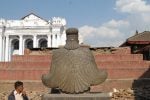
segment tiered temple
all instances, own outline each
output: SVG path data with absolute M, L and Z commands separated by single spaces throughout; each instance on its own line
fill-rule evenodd
M 130 46 L 132 54 L 133 53 L 138 53 L 143 54 L 144 61 L 145 60 L 150 60 L 150 31 L 145 31 L 140 33 L 139 34 L 137 30 L 134 36 L 128 38 L 120 47 Z

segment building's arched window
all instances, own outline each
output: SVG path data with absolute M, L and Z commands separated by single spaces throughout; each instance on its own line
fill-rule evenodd
M 11 45 L 14 51 L 15 50 L 19 50 L 19 40 L 18 39 L 14 39 L 14 41 L 13 39 L 11 44 L 13 45 Z
M 39 47 L 42 48 L 44 47 L 45 49 L 47 46 L 47 40 L 44 38 L 43 38 L 39 40 Z
M 33 47 L 33 40 L 31 39 L 27 39 L 25 42 L 25 48 L 32 49 Z

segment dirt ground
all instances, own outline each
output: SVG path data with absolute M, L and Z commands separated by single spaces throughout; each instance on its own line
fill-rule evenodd
M 110 100 L 150 100 L 150 87 L 149 85 L 147 86 L 137 88 L 119 89 L 113 88 L 113 90 L 109 92 L 113 93 L 112 94 L 112 99 Z M 41 100 L 41 96 L 45 93 L 49 93 L 50 91 L 51 90 L 47 88 L 40 82 L 24 82 L 24 85 L 25 89 L 24 89 L 26 92 L 29 98 L 29 100 Z M 0 82 L 0 100 L 9 100 L 7 99 L 9 94 L 11 93 L 14 88 L 14 84 L 13 83 L 15 82 Z
M 30 83 L 24 83 L 24 91 L 25 89 L 27 96 L 28 94 L 29 100 L 41 100 L 41 96 L 45 93 L 49 93 L 47 92 L 51 90 L 45 87 L 39 82 L 34 82 L 34 83 L 33 85 L 30 81 Z M 8 96 L 12 91 L 13 89 L 14 91 L 14 84 L 13 83 L 15 82 L 0 82 L 0 100 L 9 100 L 7 99 L 8 97 Z

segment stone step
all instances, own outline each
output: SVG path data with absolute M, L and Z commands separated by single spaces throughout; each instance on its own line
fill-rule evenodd
M 26 69 L 34 69 L 41 68 L 39 69 L 45 68 L 49 68 L 50 64 L 52 63 L 48 62 L 6 62 L 4 63 L 0 62 L 0 69 L 23 69 L 21 70 Z
M 49 93 L 42 95 L 41 100 L 111 100 L 111 95 L 108 93 L 92 93 L 78 94 L 74 95 L 70 94 L 47 94 Z
M 19 79 L 24 80 L 40 80 L 42 75 L 48 73 L 49 71 L 49 69 L 12 69 L 14 70 L 10 69 L 6 69 L 8 70 L 0 70 L 0 80 L 21 80 Z M 146 72 L 150 69 L 146 68 L 139 68 L 137 69 L 104 69 L 107 71 L 108 75 L 108 79 L 137 79 L 141 77 L 144 78 L 149 78 L 150 74 Z
M 97 54 L 99 55 L 95 55 L 95 60 L 98 61 L 142 61 L 143 59 L 143 55 L 141 54 L 125 54 L 127 55 L 123 54 L 122 55 L 114 54 Z M 49 62 L 51 59 L 51 55 L 13 55 L 12 58 L 12 62 Z
M 116 61 L 118 62 L 114 61 L 98 61 L 100 62 L 96 62 L 99 68 L 113 69 L 115 68 L 120 69 L 124 69 L 128 68 L 132 69 L 141 68 L 149 68 L 150 66 L 150 62 L 148 61 Z M 42 68 L 40 69 L 45 68 L 49 68 L 51 64 L 51 62 L 0 62 L 0 69 L 25 69 L 23 68 L 29 69 L 31 69 Z
M 140 68 L 149 68 L 150 66 L 150 62 L 148 61 L 98 61 L 100 62 L 96 62 L 98 67 L 103 68 L 111 69 L 118 68 L 124 69 L 129 68 L 133 69 Z
M 9 69 L 5 70 L 0 70 L 0 80 L 41 80 L 41 76 L 44 74 L 47 74 L 48 72 L 48 70 L 40 70 L 42 69 L 38 70 L 15 70 L 17 69 L 13 70 L 7 70 Z
M 49 62 L 51 59 L 51 55 L 13 55 L 12 58 L 12 62 Z
M 143 59 L 143 55 L 141 54 L 118 54 L 120 55 L 116 54 L 97 54 L 99 55 L 95 55 L 95 60 L 98 61 L 142 61 Z
M 0 62 L 0 80 L 21 80 L 41 80 L 41 75 L 45 73 L 48 73 L 50 68 L 51 62 L 51 55 L 27 55 L 21 56 L 15 55 L 17 56 L 13 56 L 13 61 L 11 62 Z M 129 54 L 122 56 L 124 55 L 109 54 L 111 55 L 95 55 L 97 66 L 98 64 L 98 68 L 102 69 L 106 69 L 108 73 L 108 79 L 130 79 L 128 78 L 136 79 L 142 76 L 146 77 L 148 76 L 144 76 L 147 71 L 148 70 L 149 70 L 150 65 L 150 61 L 143 61 L 142 59 L 142 55 L 133 55 Z M 116 60 L 113 60 L 114 59 Z
M 119 69 L 113 68 L 115 69 L 106 69 L 106 70 L 108 74 L 108 79 L 132 79 L 145 78 L 149 78 L 150 74 L 149 72 L 149 68 L 139 68 L 133 69 L 129 68 L 125 69 Z
M 24 80 L 40 80 L 42 75 L 48 73 L 49 71 L 49 69 L 44 68 L 40 69 L 40 68 L 35 69 L 31 69 L 23 68 L 25 69 L 20 69 L 14 68 L 16 69 L 1 69 L 0 72 L 0 80 L 21 80 L 19 79 Z M 142 68 L 130 69 L 132 68 L 120 69 L 115 68 L 113 69 L 104 69 L 107 71 L 108 75 L 108 79 L 137 79 L 141 77 L 144 78 L 149 78 L 150 74 L 149 72 L 149 68 Z
M 8 67 L 10 62 L 0 62 L 0 69 L 3 68 L 7 68 Z

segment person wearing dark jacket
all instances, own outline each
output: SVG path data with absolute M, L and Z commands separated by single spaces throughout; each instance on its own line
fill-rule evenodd
M 25 92 L 24 90 L 23 92 L 24 87 L 23 89 L 23 82 L 19 81 L 16 81 L 14 85 L 15 89 L 15 90 L 12 91 L 8 97 L 8 100 L 29 100 Z

